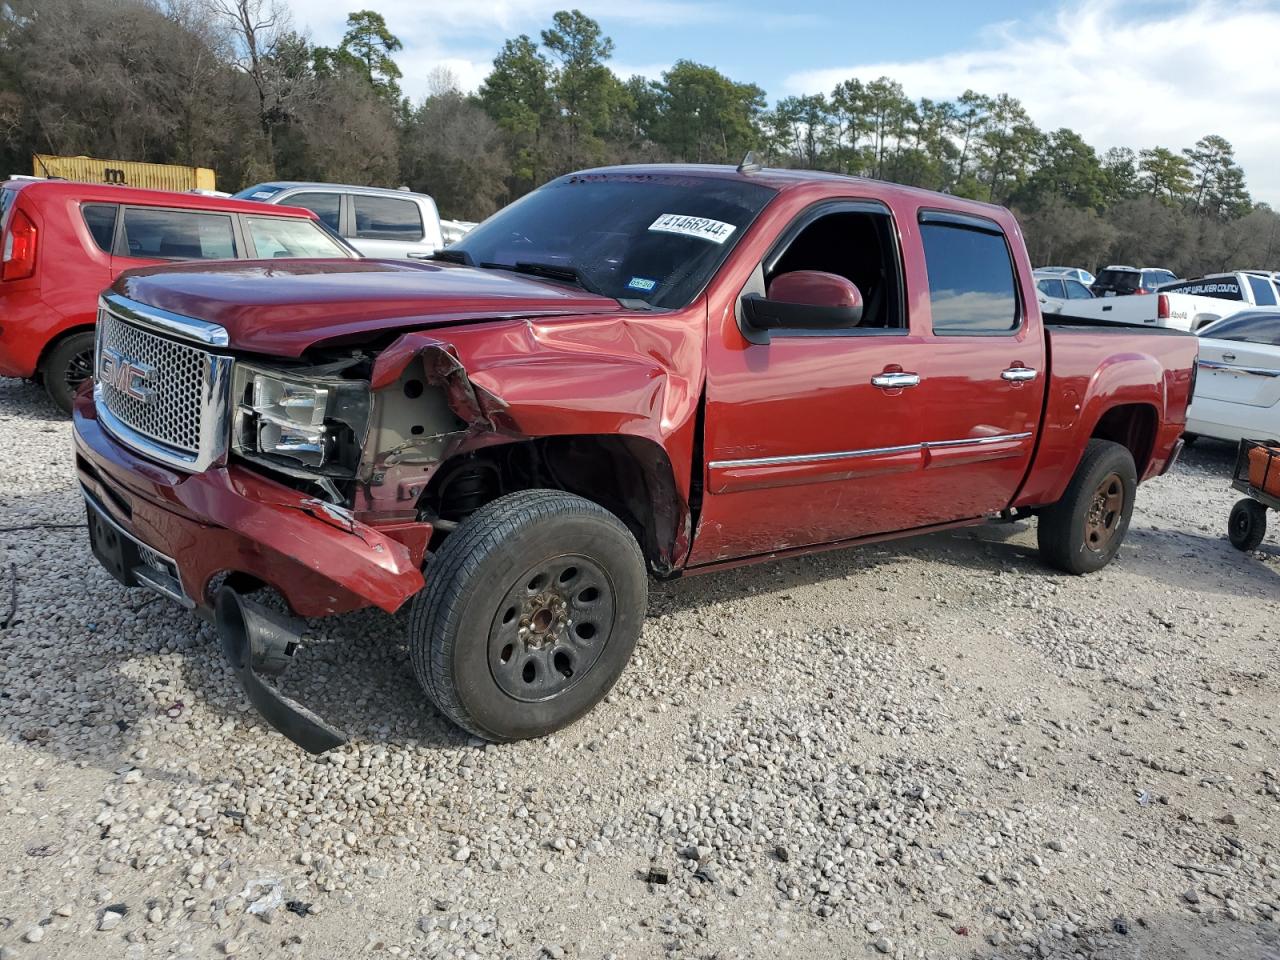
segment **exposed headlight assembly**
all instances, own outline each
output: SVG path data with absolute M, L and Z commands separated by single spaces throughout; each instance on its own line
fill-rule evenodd
M 367 382 L 324 378 L 310 378 L 300 373 L 266 369 L 243 363 L 235 364 L 234 394 L 238 401 L 233 438 L 234 451 L 251 459 L 261 459 L 283 466 L 299 467 L 331 476 L 353 476 L 368 427 L 371 391 Z

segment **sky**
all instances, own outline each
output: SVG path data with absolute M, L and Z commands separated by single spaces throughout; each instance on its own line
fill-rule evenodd
M 952 99 L 968 88 L 991 95 L 1006 92 L 1021 100 L 1036 124 L 1046 131 L 1071 126 L 1100 151 L 1112 146 L 1183 148 L 1212 132 L 1233 143 L 1254 197 L 1280 207 L 1280 0 L 961 0 L 920 2 L 767 0 L 471 0 L 290 0 L 297 26 L 308 29 L 315 43 L 331 45 L 340 40 L 348 10 L 366 4 L 382 13 L 406 47 L 396 57 L 404 74 L 402 89 L 415 100 L 427 93 L 433 71 L 448 68 L 465 90 L 477 88 L 505 39 L 525 32 L 536 39 L 556 9 L 575 6 L 598 21 L 616 44 L 611 66 L 622 78 L 638 73 L 655 79 L 678 58 L 712 65 L 735 80 L 756 82 L 772 101 L 787 95 L 829 91 L 836 83 L 854 76 L 867 81 L 885 75 L 901 82 L 910 98 Z

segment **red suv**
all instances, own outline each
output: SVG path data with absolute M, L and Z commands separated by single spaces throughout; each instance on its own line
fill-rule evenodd
M 0 375 L 37 379 L 60 408 L 69 412 L 74 391 L 92 372 L 94 333 L 99 293 L 127 269 L 172 261 L 205 259 L 352 258 L 360 255 L 324 227 L 310 210 L 198 195 L 52 180 L 9 180 L 0 185 L 0 241 L 4 253 L 0 267 Z

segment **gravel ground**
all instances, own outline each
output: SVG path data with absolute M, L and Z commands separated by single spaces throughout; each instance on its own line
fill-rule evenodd
M 1280 958 L 1280 705 L 1275 622 L 1280 613 L 1280 554 L 1273 537 L 1250 557 L 1225 543 L 1230 448 L 1202 443 L 1172 475 L 1143 487 L 1127 545 L 1111 568 L 1085 579 L 1054 575 L 1037 562 L 1032 524 L 997 526 L 806 558 L 658 586 L 636 657 L 607 703 L 554 739 L 497 747 L 470 740 L 438 717 L 414 683 L 402 639 L 406 618 L 367 613 L 315 625 L 320 635 L 282 685 L 354 735 L 352 745 L 318 760 L 301 753 L 248 710 L 207 626 L 148 593 L 122 590 L 90 558 L 74 483 L 69 431 L 32 385 L 0 379 L 1 623 L 16 574 L 16 613 L 0 642 L 0 958 L 305 957 L 907 957 Z

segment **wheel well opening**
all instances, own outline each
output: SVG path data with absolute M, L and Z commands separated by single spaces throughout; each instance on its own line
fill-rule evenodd
M 535 439 L 479 448 L 446 460 L 434 473 L 419 501 L 419 515 L 437 525 L 431 548 L 479 508 L 502 496 L 522 490 L 544 488 L 564 490 L 594 502 L 618 516 L 634 534 L 654 573 L 665 576 L 674 570 L 676 543 L 688 509 L 678 493 L 670 460 L 660 445 L 644 438 L 609 435 L 571 435 Z
M 78 334 L 93 333 L 95 329 L 94 324 L 86 324 L 66 329 L 51 339 L 42 347 L 36 366 L 37 377 L 42 377 L 45 365 L 51 353 L 69 338 Z
M 1149 463 L 1154 444 L 1158 420 L 1156 408 L 1147 404 L 1129 404 L 1113 407 L 1101 416 L 1090 437 L 1112 441 L 1126 447 L 1133 457 L 1139 479 L 1143 476 Z

